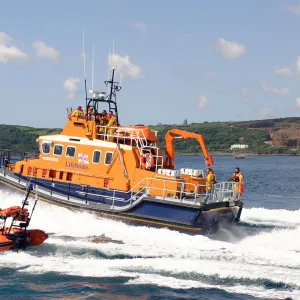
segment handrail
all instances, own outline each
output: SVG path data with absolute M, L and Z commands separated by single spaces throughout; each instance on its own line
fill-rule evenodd
M 96 128 L 100 128 L 99 132 L 95 135 L 102 136 L 105 141 L 109 137 L 113 137 L 118 139 L 135 140 L 139 140 L 143 145 L 145 141 L 145 145 L 147 144 L 147 140 L 145 136 L 144 131 L 138 128 L 123 127 L 117 126 L 111 126 L 109 127 L 101 125 L 96 125 Z M 129 135 L 122 135 L 118 134 L 122 131 L 126 131 Z M 106 132 L 108 130 L 113 130 L 113 134 L 110 134 Z M 102 132 L 101 129 L 105 129 Z
M 138 148 L 141 155 L 142 153 L 141 149 L 144 147 L 148 146 L 146 137 L 145 136 L 144 131 L 138 128 L 123 127 L 117 126 L 111 126 L 109 127 L 101 125 L 96 125 L 96 129 L 98 128 L 99 133 L 96 133 L 97 136 L 102 137 L 104 141 L 109 139 L 110 138 L 116 138 L 118 144 L 121 140 L 125 141 L 126 140 L 130 140 L 130 146 L 132 146 L 134 140 L 135 144 Z M 118 134 L 122 131 L 124 131 L 130 135 L 122 135 Z M 107 131 L 112 130 L 113 133 L 111 134 Z
M 132 191 L 139 187 L 142 187 L 147 189 L 158 190 L 162 190 L 162 197 L 166 199 L 167 192 L 180 193 L 178 199 L 182 201 L 187 197 L 192 197 L 195 203 L 198 198 L 205 198 L 207 203 L 225 201 L 229 199 L 237 199 L 241 198 L 238 187 L 240 183 L 232 182 L 224 182 L 218 183 L 211 185 L 212 189 L 207 191 L 207 186 L 204 184 L 195 185 L 195 184 L 177 181 L 165 179 L 153 178 L 147 178 L 149 177 L 143 179 L 133 187 L 131 191 Z M 162 181 L 164 185 L 164 188 L 159 188 L 154 185 L 149 186 L 148 179 L 151 179 L 151 181 Z M 176 183 L 177 186 L 180 185 L 180 189 L 172 189 L 166 188 L 166 184 L 169 183 Z M 199 190 L 206 190 L 202 193 L 198 193 Z M 190 190 L 191 192 L 186 191 Z M 148 182 L 145 184 L 144 182 Z
M 153 148 L 157 148 L 155 142 L 155 145 L 148 145 L 145 135 L 144 131 L 138 128 L 122 127 L 117 126 L 113 126 L 109 127 L 101 125 L 96 125 L 96 130 L 100 132 L 95 135 L 101 137 L 105 140 L 109 140 L 116 137 L 116 143 L 118 144 L 122 141 L 130 141 L 130 146 L 133 146 L 133 141 L 135 141 L 135 145 L 138 149 L 141 158 L 142 156 L 144 151 L 151 151 L 147 147 Z M 162 168 L 164 163 L 164 156 L 156 154 L 152 156 L 157 159 L 155 159 L 155 171 L 160 167 Z M 119 133 L 123 131 L 130 135 L 120 135 Z M 158 160 L 161 160 L 161 163 L 157 164 Z M 112 134 L 109 133 L 109 130 L 112 130 Z M 141 159 L 140 157 L 140 168 L 141 166 Z
M 157 198 L 161 198 L 169 202 L 174 202 L 187 203 L 201 206 L 204 203 L 214 203 L 233 200 L 238 200 L 242 197 L 239 191 L 239 183 L 233 182 L 222 182 L 213 184 L 211 190 L 207 190 L 205 185 L 200 185 L 172 180 L 145 177 L 127 192 L 119 190 L 112 190 L 112 196 L 107 196 L 98 194 L 99 197 L 104 197 L 112 201 L 111 208 L 114 210 L 120 210 L 129 208 L 135 205 L 143 199 L 143 198 L 152 194 L 149 190 L 158 191 L 161 196 L 157 196 Z M 72 196 L 70 187 L 72 183 L 69 183 L 69 189 L 67 194 L 62 192 L 59 188 L 53 191 L 54 193 L 59 194 L 67 199 L 66 200 L 76 197 Z M 9 171 L 8 174 L 4 174 L 1 176 L 16 177 L 16 181 L 25 183 L 29 180 L 25 180 L 15 174 Z M 88 201 L 87 194 L 89 194 L 88 190 L 79 192 L 86 196 L 83 201 Z M 168 183 L 176 183 L 176 188 L 172 188 L 168 187 Z M 160 181 L 163 183 L 163 187 L 157 187 L 156 182 Z M 168 194 L 176 195 L 176 197 L 170 197 Z M 51 184 L 51 195 L 54 188 Z M 35 179 L 34 183 L 39 185 Z M 152 184 L 148 184 L 151 179 Z M 118 197 L 116 197 L 116 192 L 118 192 Z M 124 194 L 124 198 L 122 198 L 122 194 Z M 47 187 L 43 189 L 47 190 Z M 125 206 L 123 205 L 129 203 Z

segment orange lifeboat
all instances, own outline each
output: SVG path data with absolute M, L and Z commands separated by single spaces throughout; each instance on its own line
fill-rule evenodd
M 29 230 L 27 229 L 29 225 L 34 210 L 37 202 L 37 199 L 35 202 L 32 210 L 31 217 L 25 205 L 29 205 L 27 200 L 32 189 L 32 185 L 30 185 L 27 190 L 27 194 L 22 207 L 18 206 L 14 206 L 4 209 L 0 209 L 0 217 L 3 221 L 3 225 L 0 228 L 0 251 L 13 250 L 24 250 L 30 246 L 36 246 L 41 244 L 49 237 L 44 231 L 37 229 L 33 229 Z M 11 218 L 12 220 L 10 226 L 6 226 L 7 220 Z

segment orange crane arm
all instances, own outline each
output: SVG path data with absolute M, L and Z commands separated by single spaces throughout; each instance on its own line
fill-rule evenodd
M 205 162 L 207 166 L 211 166 L 214 164 L 212 156 L 208 153 L 204 139 L 202 135 L 185 131 L 177 129 L 172 129 L 167 132 L 165 137 L 166 145 L 166 156 L 167 160 L 165 166 L 170 169 L 174 169 L 174 160 L 175 156 L 174 141 L 177 138 L 173 135 L 175 134 L 179 135 L 181 138 L 186 139 L 191 138 L 196 139 L 199 143 L 201 147 L 203 154 L 204 154 Z

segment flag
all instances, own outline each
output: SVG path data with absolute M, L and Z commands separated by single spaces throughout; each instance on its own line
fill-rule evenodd
M 79 153 L 78 156 L 78 163 L 80 163 L 89 164 L 88 155 L 81 153 Z
M 114 87 L 116 91 L 120 91 L 121 90 L 121 86 L 115 85 Z

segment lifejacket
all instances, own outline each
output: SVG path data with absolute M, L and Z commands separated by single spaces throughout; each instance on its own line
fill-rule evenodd
M 74 117 L 80 117 L 78 118 L 83 117 L 84 114 L 82 110 L 80 110 L 76 109 L 76 110 L 72 112 L 71 116 Z
M 108 115 L 108 122 L 107 126 L 114 126 L 112 127 L 116 126 L 116 118 L 114 114 L 110 114 L 112 115 Z
M 154 156 L 150 153 L 145 153 L 142 157 L 141 159 L 142 165 L 143 168 L 149 170 L 155 165 L 155 160 Z
M 211 184 L 215 184 L 217 181 L 216 180 L 216 176 L 214 172 L 212 171 L 211 171 L 207 174 L 212 174 L 213 176 L 211 180 Z
M 108 124 L 109 120 L 109 115 L 107 114 L 103 115 L 102 114 L 100 121 L 101 122 L 103 123 L 101 124 L 100 125 L 106 126 Z
M 100 125 L 103 126 L 105 125 L 106 121 L 105 117 L 100 117 L 99 120 Z
M 95 121 L 99 123 L 101 119 L 101 117 L 99 113 L 98 112 L 95 116 Z
M 206 179 L 206 187 L 208 191 L 210 191 L 213 189 L 214 183 L 215 185 L 217 181 L 216 180 L 216 176 L 214 172 L 210 171 L 209 172 Z
M 93 115 L 93 110 L 90 110 L 90 109 L 86 112 L 85 117 L 85 119 L 88 120 L 95 120 L 94 113 Z
M 234 173 L 232 177 L 234 182 L 239 182 L 240 181 L 239 176 L 239 175 L 243 173 L 240 172 L 238 173 Z

